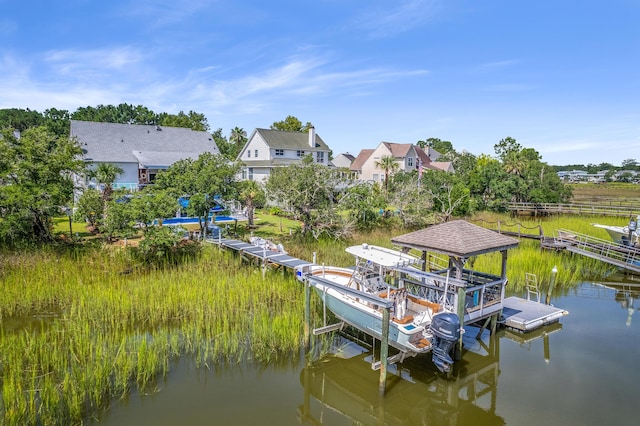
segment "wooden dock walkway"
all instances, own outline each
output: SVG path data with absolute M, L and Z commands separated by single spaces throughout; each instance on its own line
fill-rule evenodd
M 254 245 L 246 242 L 233 239 L 223 238 L 210 238 L 205 241 L 226 248 L 231 249 L 239 253 L 260 261 L 265 264 L 269 264 L 269 263 L 293 269 L 300 266 L 313 264 L 314 263 L 296 258 L 287 254 Z
M 560 229 L 554 238 L 553 243 L 555 249 L 561 249 L 591 258 L 599 260 L 632 272 L 640 274 L 640 248 L 618 244 L 614 242 L 564 229 Z
M 535 203 L 513 202 L 508 204 L 508 210 L 517 214 L 522 213 L 537 215 L 564 214 L 594 215 L 603 216 L 626 217 L 635 217 L 640 213 L 640 209 L 637 204 L 618 204 L 614 203 L 602 204 L 589 204 L 571 203 L 567 204 L 559 203 Z

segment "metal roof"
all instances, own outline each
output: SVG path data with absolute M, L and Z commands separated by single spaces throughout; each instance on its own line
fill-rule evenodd
M 496 232 L 462 220 L 456 220 L 436 225 L 420 230 L 392 238 L 391 242 L 397 245 L 414 249 L 445 254 L 451 256 L 467 258 L 471 256 L 514 248 L 520 243 L 516 238 L 503 235 Z

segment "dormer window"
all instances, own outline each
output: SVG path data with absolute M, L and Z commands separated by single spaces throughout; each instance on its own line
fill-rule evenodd
M 303 157 L 305 155 L 305 151 L 301 150 L 297 150 L 296 155 L 297 153 L 297 157 Z
M 275 149 L 275 156 L 284 156 L 284 149 Z

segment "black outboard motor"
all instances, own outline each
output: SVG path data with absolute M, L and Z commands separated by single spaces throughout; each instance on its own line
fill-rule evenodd
M 433 337 L 432 361 L 440 371 L 446 373 L 450 372 L 452 364 L 455 362 L 451 357 L 451 351 L 455 344 L 460 339 L 460 322 L 459 318 L 456 314 L 448 312 L 444 312 L 435 315 L 432 320 L 431 325 L 431 329 Z

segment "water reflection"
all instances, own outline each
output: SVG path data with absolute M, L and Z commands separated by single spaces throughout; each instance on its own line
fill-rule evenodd
M 479 341 L 473 351 L 467 351 L 460 362 L 456 363 L 452 377 L 448 379 L 437 371 L 422 357 L 407 360 L 403 363 L 389 368 L 393 375 L 388 375 L 387 390 L 385 397 L 380 397 L 378 391 L 379 372 L 371 369 L 371 354 L 367 353 L 344 358 L 337 355 L 328 356 L 304 368 L 301 373 L 300 380 L 304 390 L 304 402 L 298 409 L 300 422 L 304 424 L 367 424 L 394 425 L 417 424 L 455 425 L 464 424 L 485 425 L 505 425 L 504 419 L 496 413 L 496 396 L 500 371 L 499 366 L 499 338 Z

